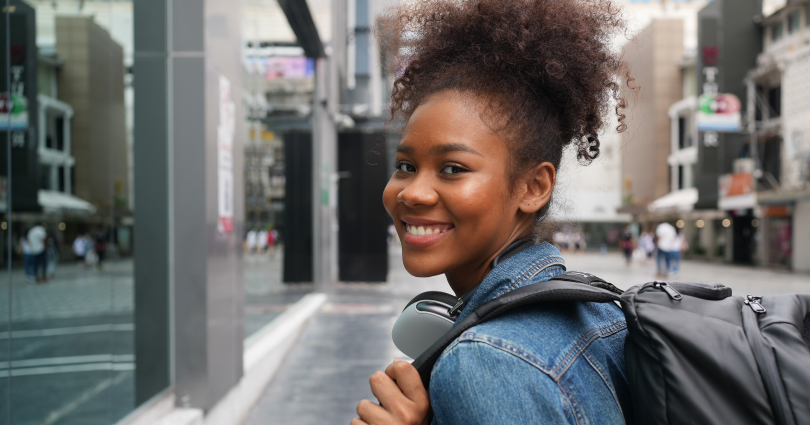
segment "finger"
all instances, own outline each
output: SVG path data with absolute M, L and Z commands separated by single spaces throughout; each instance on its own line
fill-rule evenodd
M 417 369 L 413 365 L 408 362 L 402 361 L 396 361 L 386 368 L 386 374 L 395 381 L 397 385 L 404 395 L 408 399 L 417 403 L 422 403 L 429 402 L 429 397 Z
M 384 408 L 379 405 L 368 400 L 362 400 L 358 405 L 356 411 L 361 420 L 369 424 L 376 424 L 391 423 L 391 416 Z
M 383 372 L 376 372 L 369 380 L 372 392 L 376 398 L 381 402 L 379 403 L 388 410 L 394 405 L 399 403 L 410 402 L 410 400 L 405 396 L 392 378 Z
M 369 425 L 368 423 L 359 418 L 355 418 L 351 421 L 350 425 Z

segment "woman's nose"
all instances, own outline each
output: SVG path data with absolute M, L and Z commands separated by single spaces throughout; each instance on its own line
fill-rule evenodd
M 426 206 L 432 206 L 437 204 L 438 200 L 438 193 L 422 178 L 417 177 L 400 192 L 397 196 L 397 201 L 409 207 Z

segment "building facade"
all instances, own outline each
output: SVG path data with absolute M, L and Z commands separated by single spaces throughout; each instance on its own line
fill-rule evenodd
M 753 160 L 750 167 L 754 182 L 751 191 L 756 200 L 760 232 L 758 254 L 760 264 L 804 271 L 810 270 L 810 188 L 810 145 L 807 138 L 810 133 L 810 89 L 807 76 L 810 72 L 810 50 L 807 44 L 810 39 L 807 1 L 788 1 L 786 5 L 767 16 L 756 17 L 762 29 L 762 52 L 757 58 L 757 66 L 749 71 L 745 79 L 747 90 L 747 129 L 752 140 Z
M 638 89 L 625 88 L 623 94 L 629 103 L 626 120 L 628 127 L 623 135 L 622 158 L 622 196 L 623 204 L 619 211 L 635 215 L 636 222 L 647 223 L 655 220 L 649 213 L 647 206 L 670 191 L 670 169 L 665 165 L 671 152 L 669 106 L 682 97 L 683 83 L 678 64 L 684 55 L 683 38 L 683 22 L 678 19 L 655 19 L 623 47 L 624 56 L 630 67 L 635 79 L 633 83 Z

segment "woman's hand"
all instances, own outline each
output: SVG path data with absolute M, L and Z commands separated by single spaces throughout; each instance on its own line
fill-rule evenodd
M 416 369 L 408 362 L 395 359 L 393 363 L 386 368 L 385 373 L 377 372 L 370 377 L 371 391 L 381 404 L 377 404 L 367 400 L 362 400 L 357 407 L 358 418 L 353 419 L 350 425 L 428 425 L 427 418 L 430 407 L 429 396 Z

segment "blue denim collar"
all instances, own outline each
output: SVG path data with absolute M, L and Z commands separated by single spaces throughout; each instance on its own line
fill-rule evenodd
M 456 320 L 458 324 L 479 306 L 507 292 L 529 284 L 544 281 L 565 271 L 564 261 L 558 249 L 546 241 L 523 250 L 505 260 L 494 267 L 480 284 L 474 289 L 474 293 Z M 548 273 L 540 273 L 544 271 Z

